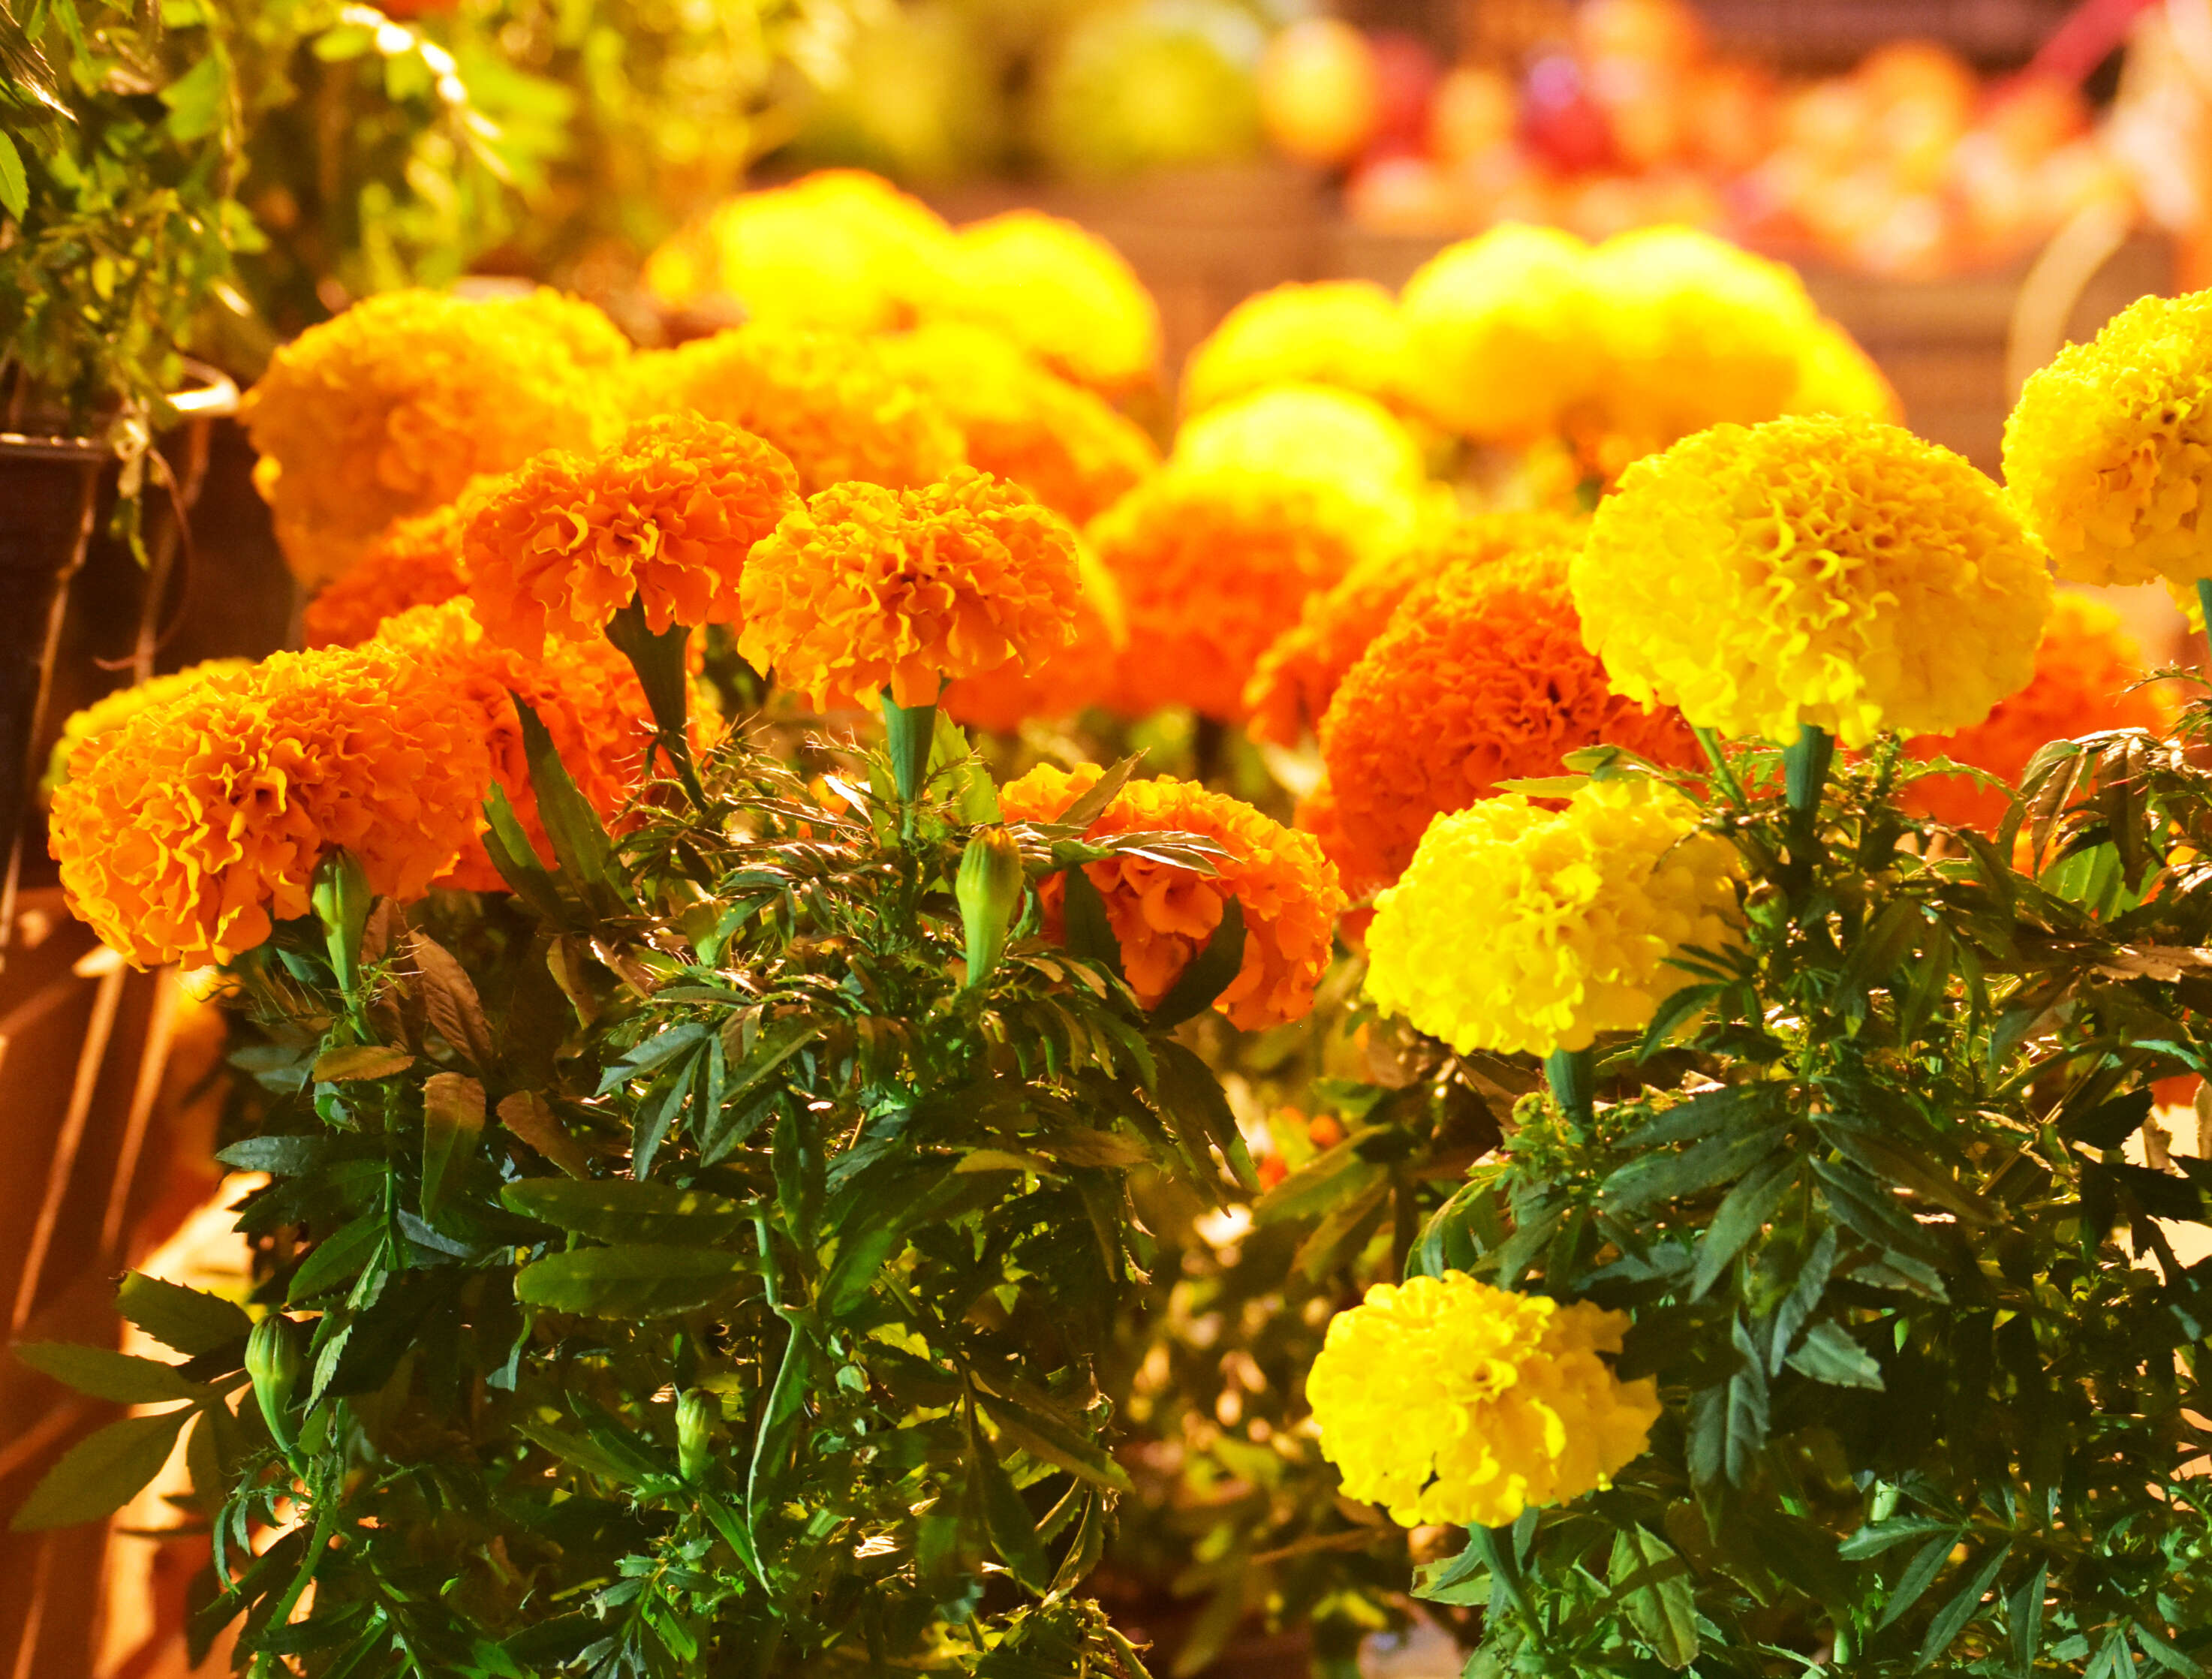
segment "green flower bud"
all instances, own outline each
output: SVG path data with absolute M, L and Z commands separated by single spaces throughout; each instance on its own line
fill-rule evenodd
M 1000 960 L 1012 924 L 1021 907 L 1025 873 L 1018 842 L 1003 825 L 981 829 L 967 842 L 955 887 L 965 934 L 969 988 L 981 987 Z
M 311 891 L 311 904 L 325 930 L 331 963 L 342 990 L 349 995 L 357 988 L 361 951 L 373 897 L 362 862 L 349 851 L 342 850 L 326 861 L 317 871 Z
M 715 1430 L 720 1408 L 712 1396 L 696 1388 L 685 1391 L 679 1399 L 678 1409 L 678 1441 L 680 1474 L 686 1481 L 696 1484 L 703 1481 L 711 1465 Z
M 244 1362 L 257 1400 L 274 1440 L 289 1457 L 297 1438 L 289 1416 L 289 1404 L 305 1361 L 298 1327 L 282 1313 L 272 1313 L 254 1325 L 248 1338 Z

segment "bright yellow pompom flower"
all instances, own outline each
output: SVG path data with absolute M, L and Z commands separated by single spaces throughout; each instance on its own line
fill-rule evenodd
M 1407 336 L 1407 378 L 1417 404 L 1439 424 L 1485 442 L 1528 443 L 1554 434 L 1600 376 L 1586 246 L 1566 231 L 1505 222 L 1439 253 L 1414 274 L 1402 291 L 1400 306 Z
M 1346 388 L 1389 404 L 1401 398 L 1407 375 L 1407 328 L 1391 294 L 1370 281 L 1285 283 L 1241 301 L 1189 356 L 1182 376 L 1181 402 L 1184 414 L 1195 414 L 1248 392 L 1282 384 L 1303 383 Z
M 1730 734 L 1792 739 L 1802 724 L 1825 728 L 1856 748 L 1886 728 L 1917 734 L 1967 727 L 2029 680 L 2052 588 L 2041 551 L 1996 485 L 1958 456 L 1895 427 L 1859 417 L 1805 415 L 1753 427 L 1717 426 L 1632 465 L 1599 508 L 1571 578 L 1587 644 L 1601 657 L 1616 690 L 1639 701 L 1676 704 L 1691 722 Z
M 1032 210 L 1016 210 L 962 226 L 955 231 L 950 283 L 935 297 L 929 318 L 964 319 L 997 329 L 1071 380 L 1111 394 L 1145 386 L 1156 377 L 1163 343 L 1158 307 L 1125 259 L 1108 242 L 1075 223 Z
M 1650 781 L 1619 779 L 1587 784 L 1556 812 L 1509 793 L 1433 819 L 1399 884 L 1379 895 L 1369 940 L 1368 995 L 1380 1007 L 1463 1052 L 1478 1049 L 1541 1055 L 1589 1047 L 1599 1032 L 1644 1028 L 1662 1000 L 1688 980 L 1669 960 L 1688 947 L 1719 948 L 1735 939 L 1739 855 L 1724 840 L 1698 831 L 1696 809 L 1674 792 Z
M 1528 1508 L 1559 1505 L 1609 1486 L 1613 1477 L 1643 1452 L 1662 1409 L 1652 1378 L 1622 1381 L 1601 1354 L 1619 1354 L 1630 1319 L 1622 1312 L 1502 1290 L 1455 1271 L 1370 1287 L 1363 1303 L 1335 1316 L 1305 1384 L 1324 1456 L 1338 1466 L 1346 1496 L 1383 1505 L 1400 1525 L 1506 1526 Z
M 2005 427 L 2003 467 L 2009 491 L 2025 518 L 2047 544 L 2062 577 L 2094 584 L 2133 584 L 2161 578 L 2185 586 L 2212 575 L 2212 534 L 2203 521 L 2207 490 L 2212 487 L 2212 290 L 2175 299 L 2144 296 L 2116 317 L 2087 344 L 2071 344 L 2028 380 Z

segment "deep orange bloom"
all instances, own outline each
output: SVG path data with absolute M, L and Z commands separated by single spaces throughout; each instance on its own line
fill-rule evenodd
M 1284 828 L 1241 800 L 1190 782 L 1164 777 L 1127 782 L 1087 830 L 1092 835 L 1174 830 L 1208 838 L 1225 851 L 1212 877 L 1182 867 L 1126 855 L 1085 866 L 1120 946 L 1124 972 L 1141 1004 L 1156 1007 L 1211 939 L 1231 897 L 1240 904 L 1247 931 L 1242 967 L 1214 1005 L 1242 1030 L 1257 1030 L 1300 1019 L 1312 1008 L 1314 989 L 1332 958 L 1334 922 L 1345 901 L 1335 872 L 1312 836 Z M 1068 771 L 1042 764 L 1001 790 L 1001 806 L 1007 821 L 1053 821 L 1096 782 L 1102 772 L 1093 764 Z M 1065 939 L 1065 879 L 1056 873 L 1042 881 L 1038 891 L 1048 937 Z
M 276 654 L 246 672 L 213 678 L 82 746 L 53 801 L 50 843 L 73 910 L 134 964 L 225 962 L 268 938 L 273 921 L 306 915 L 317 867 L 342 848 L 359 857 L 373 891 L 404 899 L 419 897 L 471 841 L 489 765 L 472 711 L 438 670 L 399 649 L 373 648 Z
M 1081 589 L 1073 530 L 1015 487 L 963 467 L 944 483 L 903 493 L 855 482 L 814 496 L 758 545 L 744 573 L 741 656 L 821 705 L 865 703 L 886 687 L 902 707 L 936 703 L 943 682 L 994 671 L 1012 662 L 1029 670 L 1073 639 Z
M 683 413 L 636 422 L 617 445 L 592 457 L 551 452 L 536 458 L 488 493 L 463 532 L 463 563 L 479 623 L 496 639 L 535 653 L 549 632 L 570 638 L 595 637 L 633 597 L 641 602 L 652 629 L 737 621 L 739 578 L 751 547 L 799 502 L 796 476 L 784 454 L 762 439 L 733 426 Z
M 1333 587 L 1306 596 L 1298 622 L 1278 637 L 1262 655 L 1247 687 L 1248 732 L 1256 738 L 1289 746 L 1321 721 L 1339 684 L 1416 585 L 1452 566 L 1486 563 L 1530 547 L 1576 539 L 1583 521 L 1553 512 L 1498 512 L 1463 519 L 1389 555 L 1361 563 Z
M 359 563 L 312 599 L 302 613 L 307 646 L 356 646 L 371 638 L 384 619 L 417 605 L 434 605 L 465 593 L 467 585 L 462 569 L 462 534 L 481 495 L 466 491 L 460 500 L 430 512 L 397 521 L 363 554 Z M 498 482 L 488 478 L 477 482 L 484 488 Z
M 1066 718 L 1104 700 L 1112 688 L 1118 660 L 1127 641 L 1126 620 L 1118 587 L 1112 576 L 1079 539 L 1077 559 L 1082 587 L 1077 606 L 1073 639 L 1028 672 L 1012 660 L 995 669 L 950 683 L 939 700 L 945 713 L 963 726 L 1012 733 L 1027 721 Z
M 1603 740 L 1663 763 L 1687 763 L 1695 753 L 1694 736 L 1672 709 L 1651 713 L 1612 691 L 1601 662 L 1585 648 L 1567 579 L 1570 544 L 1554 544 L 1506 561 L 1456 565 L 1413 592 L 1338 687 L 1317 732 L 1341 829 L 1351 843 L 1379 861 L 1393 879 L 1405 869 L 1431 818 L 1492 795 L 1501 782 L 1561 774 L 1564 754 Z

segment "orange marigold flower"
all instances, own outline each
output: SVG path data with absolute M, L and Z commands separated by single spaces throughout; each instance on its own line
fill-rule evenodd
M 1085 866 L 1121 946 L 1123 970 L 1141 1004 L 1155 1007 L 1211 940 L 1231 897 L 1239 903 L 1247 931 L 1242 967 L 1213 1005 L 1242 1030 L 1256 1030 L 1299 1019 L 1311 1009 L 1314 989 L 1332 957 L 1334 922 L 1345 901 L 1334 871 L 1311 836 L 1287 830 L 1242 801 L 1194 783 L 1163 777 L 1127 782 L 1087 830 L 1091 835 L 1172 830 L 1201 836 L 1225 851 L 1213 876 L 1138 857 L 1121 856 Z M 1068 771 L 1042 764 L 1001 790 L 1001 806 L 1007 821 L 1053 821 L 1097 782 L 1102 771 L 1093 764 Z M 1048 937 L 1065 937 L 1065 879 L 1056 873 L 1042 880 L 1038 891 Z
M 1085 543 L 1077 539 L 1076 556 L 1081 584 L 1073 640 L 1045 658 L 1032 673 L 1011 661 L 991 671 L 954 681 L 946 687 L 939 703 L 947 715 L 963 726 L 1012 733 L 1030 719 L 1048 720 L 1070 716 L 1092 704 L 1103 703 L 1113 686 L 1117 662 L 1127 641 L 1127 619 L 1117 584 Z
M 943 483 L 905 492 L 853 482 L 818 494 L 786 518 L 754 552 L 742 579 L 741 656 L 821 704 L 860 703 L 885 688 L 901 707 L 934 703 L 944 681 L 976 675 L 1014 662 L 1029 670 L 1073 637 L 1080 587 L 1073 532 L 1062 520 L 1014 487 L 962 467 Z
M 415 605 L 434 605 L 466 593 L 462 560 L 462 534 L 486 490 L 499 481 L 484 478 L 473 482 L 457 501 L 437 509 L 396 521 L 368 550 L 353 568 L 319 593 L 305 607 L 302 621 L 308 647 L 357 645 L 371 638 L 384 619 Z
M 686 413 L 635 422 L 614 447 L 590 458 L 555 451 L 538 457 L 489 492 L 464 529 L 462 561 L 478 620 L 495 638 L 534 653 L 550 632 L 571 638 L 595 637 L 634 597 L 653 630 L 737 621 L 739 578 L 751 548 L 799 503 L 796 474 L 779 449 L 738 428 Z
M 1044 504 L 1079 522 L 1087 520 L 1127 491 L 1159 463 L 1159 451 L 1145 431 L 1094 392 L 1058 376 L 995 330 L 962 323 L 939 322 L 881 341 L 888 362 L 963 429 L 970 465 L 1023 486 Z
M 1158 306 L 1124 258 L 1109 242 L 1074 223 L 1031 210 L 1017 210 L 962 226 L 956 230 L 951 282 L 933 305 L 939 316 L 974 321 L 1000 330 L 1070 379 L 1111 394 L 1148 384 L 1157 376 L 1163 333 Z
M 50 841 L 72 909 L 135 964 L 224 963 L 266 940 L 274 921 L 307 915 L 316 868 L 342 848 L 359 857 L 373 891 L 404 899 L 419 897 L 471 841 L 489 768 L 472 712 L 437 669 L 397 648 L 372 648 L 276 654 L 251 670 L 202 683 L 168 704 L 152 707 L 82 748 L 53 803 Z
M 1508 560 L 1455 566 L 1413 592 L 1340 684 L 1317 732 L 1341 830 L 1352 843 L 1378 861 L 1393 880 L 1404 871 L 1431 818 L 1492 795 L 1502 781 L 1560 774 L 1565 753 L 1600 742 L 1613 743 L 1662 763 L 1687 763 L 1695 754 L 1694 737 L 1673 709 L 1651 713 L 1612 691 L 1601 661 L 1584 648 L 1566 572 L 1572 544 L 1559 542 Z
M 1332 587 L 1307 596 L 1298 622 L 1278 637 L 1261 658 L 1244 693 L 1250 735 L 1289 746 L 1306 730 L 1317 727 L 1341 680 L 1416 586 L 1449 568 L 1488 563 L 1529 548 L 1576 540 L 1584 520 L 1560 513 L 1527 511 L 1486 513 L 1455 521 L 1396 551 L 1362 563 Z
M 647 414 L 691 410 L 763 436 L 788 456 L 807 495 L 854 479 L 903 489 L 939 481 L 964 459 L 964 441 L 954 423 L 895 372 L 878 343 L 847 334 L 763 323 L 731 329 L 666 351 L 647 352 L 633 359 L 629 386 L 634 412 Z
M 2162 686 L 2133 687 L 2145 674 L 2139 648 L 2109 605 L 2063 589 L 2056 594 L 2036 656 L 2034 674 L 2027 686 L 1997 703 L 1984 721 L 1950 734 L 1916 737 L 1908 749 L 1923 761 L 1942 757 L 1978 768 L 2014 784 L 2035 753 L 2050 741 L 2131 727 L 2162 733 L 2172 721 L 2175 702 Z M 1962 774 L 1918 778 L 1905 790 L 1906 806 L 1953 825 L 1992 831 L 2002 823 L 2010 802 L 2002 787 L 1982 787 Z

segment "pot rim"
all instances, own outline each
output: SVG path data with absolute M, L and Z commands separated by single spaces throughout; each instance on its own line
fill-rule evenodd
M 229 376 L 211 365 L 186 358 L 184 364 L 193 384 L 169 397 L 168 401 L 181 422 L 188 423 L 231 417 L 236 413 L 241 401 L 238 386 Z M 110 457 L 116 452 L 104 438 L 25 434 L 0 430 L 0 453 L 65 461 L 89 462 Z

